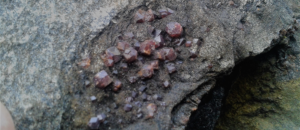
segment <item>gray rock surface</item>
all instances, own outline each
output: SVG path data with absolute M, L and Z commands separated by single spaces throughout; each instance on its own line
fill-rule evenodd
M 0 76 L 0 84 L 1 88 L 0 95 L 0 100 L 8 109 L 11 113 L 18 129 L 60 129 L 60 125 L 65 104 L 64 103 L 66 93 L 65 89 L 69 86 L 61 79 L 61 75 L 65 75 L 72 66 L 72 61 L 76 60 L 75 53 L 76 49 L 80 47 L 83 43 L 88 42 L 100 32 L 120 10 L 129 5 L 129 1 L 124 0 L 120 1 L 67 1 L 51 1 L 44 0 L 40 1 L 0 1 L 0 17 L 1 21 L 0 28 Z
M 214 85 L 216 76 L 230 72 L 234 65 L 247 57 L 256 55 L 267 51 L 276 44 L 282 43 L 279 37 L 279 31 L 291 27 L 294 23 L 294 6 L 298 7 L 297 1 L 257 0 L 247 0 L 235 1 L 231 6 L 227 0 L 209 0 L 159 1 L 125 0 L 115 1 L 111 0 L 99 1 L 86 1 L 35 1 L 27 2 L 2 1 L 0 11 L 1 22 L 0 27 L 0 66 L 0 99 L 12 114 L 17 129 L 85 129 L 89 118 L 103 112 L 108 113 L 108 109 L 113 101 L 123 106 L 123 98 L 127 93 L 126 89 L 134 91 L 135 87 L 125 82 L 123 91 L 118 94 L 114 94 L 110 91 L 95 89 L 92 84 L 88 89 L 83 85 L 83 81 L 92 79 L 94 74 L 103 69 L 107 69 L 98 55 L 105 49 L 116 44 L 116 37 L 126 31 L 133 31 L 139 41 L 143 41 L 149 37 L 137 34 L 145 34 L 145 26 L 149 24 L 157 28 L 164 29 L 166 24 L 170 21 L 178 21 L 184 28 L 184 37 L 188 39 L 199 38 L 203 40 L 199 53 L 199 57 L 192 62 L 183 53 L 181 57 L 183 63 L 175 75 L 164 75 L 163 71 L 159 71 L 155 78 L 147 82 L 150 86 L 160 78 L 166 78 L 171 80 L 173 87 L 169 90 L 153 89 L 147 94 L 162 93 L 166 107 L 159 107 L 155 119 L 143 120 L 134 120 L 130 118 L 134 113 L 125 113 L 119 109 L 113 114 L 108 114 L 109 124 L 100 127 L 111 128 L 138 129 L 142 128 L 157 129 L 184 129 L 190 114 L 189 108 L 197 106 L 186 100 L 196 101 L 201 99 Z M 174 9 L 175 13 L 161 20 L 157 20 L 152 23 L 133 24 L 131 20 L 135 11 L 140 8 L 157 10 L 163 7 Z M 77 66 L 77 62 L 87 55 L 92 56 L 91 67 L 85 70 Z M 92 93 L 97 97 L 98 103 L 92 105 L 88 100 Z M 124 124 L 114 125 L 119 119 L 123 120 Z M 183 52 L 187 51 L 183 47 Z

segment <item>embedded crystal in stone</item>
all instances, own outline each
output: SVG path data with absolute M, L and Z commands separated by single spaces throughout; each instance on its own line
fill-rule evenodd
M 173 13 L 174 13 L 174 11 L 168 8 L 163 8 L 165 9 L 159 9 L 158 12 L 159 12 L 161 17 L 163 18 Z
M 131 32 L 125 32 L 124 34 L 124 38 L 127 39 L 133 39 L 134 38 L 134 34 Z
M 151 40 L 147 40 L 143 42 L 140 46 L 140 52 L 145 55 L 149 55 L 147 56 L 151 55 L 151 51 L 155 49 L 155 41 Z
M 94 79 L 94 83 L 96 87 L 103 88 L 107 87 L 112 81 L 112 80 L 105 70 L 103 70 L 99 72 L 95 75 Z
M 153 26 L 149 25 L 147 27 L 148 34 L 153 35 L 153 33 L 155 32 L 154 28 L 155 29 Z
M 165 56 L 166 60 L 171 61 L 175 60 L 177 56 L 176 53 L 173 48 L 164 48 Z
M 124 111 L 127 112 L 131 111 L 132 109 L 132 105 L 128 104 L 127 103 L 124 107 Z
M 128 69 L 128 67 L 127 63 L 121 63 L 120 66 L 121 69 L 126 70 Z
M 139 87 L 139 91 L 142 92 L 144 92 L 147 88 L 147 86 L 143 85 Z
M 119 50 L 123 51 L 128 48 L 130 47 L 129 43 L 125 41 L 120 41 L 122 42 L 118 42 L 117 47 Z
M 100 123 L 97 117 L 92 117 L 89 122 L 88 125 L 90 129 L 98 129 L 100 124 Z
M 130 76 L 129 78 L 128 76 L 128 81 L 131 83 L 135 83 L 138 79 L 138 77 L 134 76 Z
M 162 35 L 162 30 L 159 29 L 155 29 L 152 33 L 153 37 L 158 37 L 156 36 Z
M 165 60 L 165 54 L 164 49 L 161 49 L 159 50 L 154 53 L 155 59 L 161 60 Z
M 154 68 L 152 69 L 158 70 L 159 68 L 159 61 L 157 60 L 153 60 L 155 61 L 151 61 L 150 65 Z
M 154 72 L 153 70 L 153 66 L 149 65 L 143 65 L 142 69 L 138 72 L 138 75 L 143 78 L 151 78 Z
M 145 14 L 145 20 L 149 22 L 152 22 L 154 19 L 154 15 L 152 10 L 150 8 Z
M 167 24 L 166 28 L 166 32 L 173 38 L 176 38 L 181 36 L 183 29 L 181 25 L 179 23 L 175 22 L 170 22 L 171 23 Z
M 148 115 L 149 117 L 153 117 L 155 112 L 157 111 L 157 106 L 153 103 L 151 103 L 147 105 Z
M 168 71 L 170 74 L 176 72 L 176 69 L 174 64 L 167 64 L 166 66 Z
M 134 21 L 137 23 L 143 23 L 145 20 L 145 12 L 146 11 L 139 9 L 134 16 Z
M 124 51 L 123 57 L 124 55 L 126 62 L 132 62 L 136 60 L 137 58 L 137 51 L 132 47 L 128 48 Z
M 106 117 L 106 115 L 104 114 L 101 114 L 97 115 L 98 120 L 102 123 L 103 123 Z
M 78 64 L 78 65 L 86 69 L 87 68 L 91 65 L 90 64 L 91 61 L 89 57 L 84 58 L 82 61 L 81 60 Z
M 174 44 L 178 45 L 176 46 L 181 46 L 184 42 L 185 41 L 184 38 L 179 38 L 181 39 L 175 39 L 173 43 Z
M 122 57 L 120 51 L 115 47 L 111 47 L 107 49 L 106 50 L 106 55 L 108 55 L 113 58 L 114 63 L 116 63 L 120 61 Z
M 191 47 L 192 43 L 191 41 L 186 41 L 185 46 L 187 47 Z
M 104 54 L 100 54 L 102 55 L 100 56 L 103 61 L 105 65 L 105 66 L 110 67 L 114 65 L 114 61 L 112 56 L 110 55 L 105 54 L 107 53 L 102 53 Z
M 159 35 L 154 38 L 155 42 L 156 42 L 155 47 L 156 48 L 163 46 L 164 42 L 164 40 L 162 35 Z
M 136 49 L 138 51 L 140 49 L 140 45 L 139 41 L 135 40 L 134 41 L 134 49 Z
M 166 88 L 170 87 L 170 82 L 167 80 L 166 79 L 163 83 L 163 86 Z
M 122 84 L 120 80 L 116 79 L 115 81 L 114 79 L 114 86 L 113 91 L 115 91 L 115 92 L 119 90 L 122 86 Z

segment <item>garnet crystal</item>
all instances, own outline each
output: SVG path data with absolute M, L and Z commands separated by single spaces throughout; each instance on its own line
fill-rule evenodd
M 145 11 L 144 11 L 140 9 L 139 9 L 136 13 L 134 17 L 134 21 L 137 23 L 143 23 L 145 20 Z
M 117 48 L 122 51 L 123 51 L 128 48 L 130 47 L 129 43 L 125 41 L 120 41 L 122 42 L 118 42 Z
M 155 41 L 151 40 L 147 40 L 143 42 L 140 46 L 140 52 L 145 55 L 149 55 L 147 56 L 151 55 L 151 51 L 155 49 L 155 43 L 156 45 Z
M 136 60 L 137 58 L 137 52 L 134 48 L 130 47 L 131 48 L 127 48 L 124 52 L 123 56 L 125 57 L 127 63 L 128 62 L 132 62 Z
M 107 54 L 110 58 L 111 56 L 114 62 L 115 63 L 119 62 L 121 59 L 122 58 L 121 55 L 120 51 L 115 47 L 111 47 L 107 49 L 106 50 L 106 56 Z
M 152 10 L 150 8 L 145 14 L 145 20 L 149 22 L 152 22 L 154 19 L 154 15 Z
M 151 78 L 154 72 L 153 70 L 153 66 L 149 65 L 144 65 L 140 71 L 138 73 L 139 76 L 143 78 Z
M 114 86 L 113 91 L 117 91 L 121 88 L 122 84 L 120 80 L 116 79 L 114 82 Z
M 179 23 L 175 22 L 169 22 L 171 23 L 167 24 L 166 31 L 172 38 L 177 38 L 181 36 L 183 29 L 181 25 Z
M 165 56 L 166 60 L 171 61 L 175 60 L 177 56 L 173 48 L 164 48 Z
M 95 75 L 94 80 L 95 86 L 100 88 L 104 88 L 108 86 L 112 81 L 112 80 L 105 70 L 103 70 L 99 72 Z

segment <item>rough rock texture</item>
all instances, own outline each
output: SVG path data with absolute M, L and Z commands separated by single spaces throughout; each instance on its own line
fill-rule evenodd
M 300 80 L 300 75 L 299 71 L 300 67 L 300 31 L 296 31 L 294 37 L 286 37 L 291 39 L 288 45 L 280 46 L 277 47 L 269 53 L 259 56 L 254 59 L 248 60 L 237 69 L 238 77 L 233 84 L 225 103 L 225 109 L 220 119 L 217 124 L 216 129 L 220 130 L 243 129 L 248 130 L 252 129 L 275 130 L 290 129 L 288 130 L 299 129 L 300 125 L 300 121 L 299 117 L 300 109 L 299 103 L 300 97 L 299 98 L 300 92 L 299 88 Z M 250 70 L 246 68 L 253 68 Z
M 106 0 L 86 1 L 73 1 L 69 0 L 59 1 L 49 1 L 45 0 L 37 1 L 20 1 L 1 1 L 0 4 L 0 82 L 0 100 L 8 109 L 11 113 L 16 124 L 16 129 L 60 129 L 61 125 L 62 115 L 65 111 L 67 92 L 66 90 L 72 89 L 73 85 L 67 82 L 71 77 L 63 78 L 68 75 L 75 61 L 78 57 L 75 53 L 77 49 L 82 47 L 85 43 L 97 36 L 102 29 L 109 24 L 113 17 L 122 9 L 129 5 L 129 1 L 125 0 L 113 1 Z
M 0 66 L 0 95 L 0 99 L 12 114 L 17 129 L 85 129 L 90 118 L 102 113 L 107 114 L 107 122 L 99 126 L 104 129 L 184 129 L 191 113 L 191 108 L 196 107 L 201 101 L 202 96 L 214 87 L 216 76 L 230 72 L 234 65 L 247 57 L 256 55 L 269 50 L 276 44 L 282 43 L 279 37 L 279 30 L 288 28 L 295 23 L 293 16 L 300 16 L 293 13 L 292 6 L 298 7 L 295 0 L 284 0 L 280 1 L 274 0 L 247 0 L 235 1 L 231 6 L 227 0 L 178 0 L 174 1 L 126 0 L 115 1 L 111 0 L 99 1 L 66 1 L 44 1 L 20 2 L 9 1 L 1 2 L 0 15 L 1 22 L 0 27 Z M 117 44 L 117 38 L 122 33 L 132 31 L 139 41 L 148 40 L 146 24 L 163 30 L 169 21 L 175 21 L 181 24 L 184 29 L 183 36 L 187 39 L 199 38 L 201 42 L 199 49 L 199 57 L 192 61 L 189 58 L 188 49 L 183 49 L 176 62 L 183 62 L 175 65 L 179 68 L 175 74 L 169 75 L 163 74 L 165 70 L 159 71 L 152 80 L 146 81 L 148 95 L 159 93 L 164 97 L 162 102 L 155 102 L 159 105 L 153 119 L 144 120 L 133 118 L 138 107 L 134 106 L 132 112 L 123 112 L 124 98 L 143 81 L 132 85 L 125 81 L 119 93 L 112 93 L 109 86 L 104 90 L 96 89 L 94 85 L 87 86 L 85 81 L 90 81 L 95 74 L 101 70 L 105 70 L 111 75 L 111 70 L 103 65 L 100 55 L 107 48 Z M 137 24 L 133 22 L 133 15 L 140 8 L 146 9 L 150 8 L 155 11 L 164 7 L 168 7 L 176 12 L 160 20 L 156 20 L 151 23 L 145 23 Z M 87 70 L 76 65 L 87 55 L 91 57 L 91 65 Z M 160 79 L 169 80 L 173 85 L 165 91 L 158 87 Z M 138 71 L 138 65 L 133 63 L 129 68 L 137 68 L 122 73 L 129 74 Z M 93 95 L 97 96 L 97 103 L 91 103 L 88 98 Z M 113 103 L 120 105 L 119 109 L 113 110 Z M 128 77 L 120 77 L 124 81 Z

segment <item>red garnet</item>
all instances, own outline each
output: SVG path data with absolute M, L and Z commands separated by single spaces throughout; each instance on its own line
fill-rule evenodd
M 136 13 L 134 17 L 134 21 L 137 23 L 143 23 L 145 20 L 145 11 L 144 11 L 140 9 L 139 9 Z
M 152 10 L 150 8 L 145 14 L 145 20 L 149 22 L 152 22 L 154 19 L 154 15 Z
M 143 42 L 140 46 L 140 52 L 145 55 L 149 55 L 147 56 L 151 55 L 151 51 L 155 49 L 155 43 L 156 45 L 155 41 L 151 40 L 147 40 Z
M 103 61 L 105 65 L 105 66 L 110 67 L 114 65 L 114 61 L 112 56 L 111 55 L 107 55 L 106 53 L 102 54 L 101 53 L 101 58 Z
M 192 43 L 191 41 L 186 41 L 185 46 L 187 47 L 191 47 Z
M 173 48 L 164 48 L 164 49 L 166 60 L 172 61 L 176 59 L 177 56 Z
M 161 60 L 165 60 L 165 53 L 164 49 L 161 49 L 159 50 L 154 53 L 155 59 Z
M 108 86 L 112 81 L 112 80 L 105 70 L 103 70 L 99 72 L 95 75 L 94 80 L 95 86 L 100 88 L 104 88 Z
M 159 68 L 159 61 L 157 60 L 153 60 L 155 61 L 151 61 L 150 65 L 154 68 L 152 69 L 158 70 Z
M 126 62 L 132 62 L 136 60 L 137 58 L 137 51 L 132 47 L 128 48 L 124 51 L 123 57 L 124 55 Z
M 88 57 L 86 58 L 85 58 L 81 61 L 78 63 L 78 65 L 86 69 L 87 68 L 91 65 L 90 64 L 91 61 L 89 57 Z
M 115 92 L 119 90 L 121 88 L 122 84 L 120 80 L 116 79 L 115 81 L 114 79 L 114 86 L 113 91 L 115 91 Z
M 139 76 L 143 78 L 151 78 L 154 72 L 153 70 L 153 66 L 149 65 L 144 65 L 140 71 L 138 73 Z
M 169 22 L 171 23 L 167 24 L 166 31 L 172 38 L 176 38 L 181 36 L 183 29 L 181 25 L 179 23 L 175 22 Z
M 108 55 L 113 58 L 114 63 L 116 63 L 120 61 L 122 57 L 120 51 L 115 47 L 111 47 L 107 49 L 106 50 L 106 55 Z
M 117 48 L 122 51 L 123 51 L 128 48 L 130 47 L 129 43 L 125 41 L 120 41 L 122 42 L 118 42 Z

